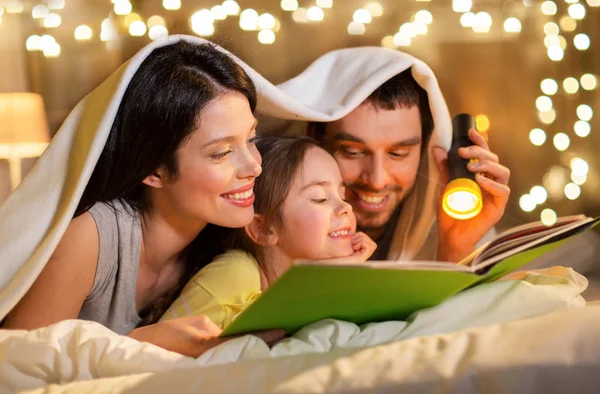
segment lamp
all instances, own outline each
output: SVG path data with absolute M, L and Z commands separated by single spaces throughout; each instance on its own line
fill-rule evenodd
M 6 159 L 9 163 L 10 177 L 13 190 L 22 180 L 21 165 L 21 159 L 39 157 L 47 147 L 50 140 L 49 129 L 45 114 L 43 100 L 40 95 L 33 93 L 0 93 L 0 159 Z

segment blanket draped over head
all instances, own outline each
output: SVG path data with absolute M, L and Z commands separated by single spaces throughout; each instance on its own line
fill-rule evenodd
M 186 36 L 172 36 L 166 39 L 152 42 L 119 68 L 103 83 L 77 104 L 54 137 L 49 146 L 19 186 L 0 206 L 0 319 L 5 317 L 32 285 L 48 261 L 72 219 L 77 206 L 102 151 L 127 86 L 145 58 L 156 48 L 172 44 L 181 40 L 197 44 L 207 43 L 203 39 Z M 435 127 L 420 168 L 415 187 L 409 198 L 405 201 L 393 239 L 388 259 L 413 259 L 422 248 L 435 220 L 438 176 L 437 168 L 430 153 L 433 146 L 438 145 L 448 150 L 451 142 L 451 122 L 448 110 L 433 73 L 427 65 L 412 56 L 397 51 L 375 47 L 361 47 L 340 50 L 328 53 L 317 60 L 300 75 L 278 86 L 272 84 L 245 63 L 231 55 L 246 71 L 255 83 L 258 95 L 257 116 L 273 119 L 328 122 L 341 118 L 357 107 L 377 88 L 390 78 L 409 68 L 416 81 L 427 91 Z M 278 123 L 266 121 L 267 129 Z

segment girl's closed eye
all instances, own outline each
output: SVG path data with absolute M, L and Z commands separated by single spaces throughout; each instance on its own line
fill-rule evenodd
M 227 149 L 229 150 L 223 152 L 217 153 L 211 156 L 212 159 L 215 160 L 222 160 L 228 157 L 231 152 L 232 154 L 232 150 L 231 149 Z

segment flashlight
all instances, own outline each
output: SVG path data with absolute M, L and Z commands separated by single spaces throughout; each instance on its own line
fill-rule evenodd
M 469 128 L 476 129 L 476 125 L 475 118 L 468 114 L 458 114 L 452 121 L 453 131 L 452 144 L 448 156 L 448 162 L 449 182 L 445 189 L 442 201 L 442 205 L 444 212 L 454 219 L 465 220 L 470 219 L 478 215 L 482 209 L 482 197 L 481 190 L 475 179 L 475 174 L 469 171 L 466 167 L 470 160 L 461 158 L 458 154 L 458 148 L 473 145 L 468 135 Z

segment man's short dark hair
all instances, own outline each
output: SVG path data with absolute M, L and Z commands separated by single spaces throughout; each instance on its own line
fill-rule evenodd
M 419 110 L 422 129 L 422 141 L 423 151 L 425 150 L 431 136 L 434 126 L 427 93 L 414 79 L 410 68 L 396 75 L 377 88 L 365 101 L 373 104 L 383 109 L 390 110 L 401 108 L 411 108 L 416 105 Z M 324 138 L 325 130 L 325 123 L 318 123 L 314 122 L 308 127 L 312 128 L 312 134 L 321 141 Z

